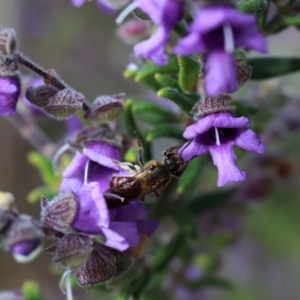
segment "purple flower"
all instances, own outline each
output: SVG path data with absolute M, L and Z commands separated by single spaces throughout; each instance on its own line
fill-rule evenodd
M 6 76 L 8 77 L 2 76 L 4 77 L 0 77 L 0 114 L 5 115 L 12 115 L 16 114 L 16 107 L 17 103 L 20 93 L 20 82 L 18 77 L 16 76 Z
M 194 124 L 186 128 L 183 136 L 188 139 L 193 139 L 191 143 L 184 149 L 186 144 L 182 147 L 183 151 L 182 156 L 185 160 L 190 160 L 195 157 L 203 154 L 209 151 L 212 156 L 213 162 L 218 170 L 218 186 L 222 186 L 231 181 L 240 181 L 245 179 L 246 174 L 237 167 L 235 163 L 236 158 L 233 147 L 237 146 L 246 150 L 259 153 L 263 153 L 265 149 L 258 135 L 251 130 L 246 128 L 250 123 L 248 119 L 244 117 L 234 117 L 232 113 L 228 112 L 221 112 L 207 115 L 201 118 Z
M 236 75 L 234 50 L 239 47 L 243 48 L 252 49 L 263 53 L 267 53 L 266 40 L 262 33 L 258 32 L 256 25 L 256 17 L 240 13 L 234 7 L 228 6 L 211 6 L 200 9 L 197 13 L 195 19 L 190 28 L 190 32 L 187 36 L 182 38 L 174 49 L 174 52 L 180 55 L 186 55 L 198 53 L 206 53 L 206 69 L 205 88 L 207 93 L 213 97 L 223 92 L 233 92 L 237 90 L 237 80 Z
M 98 183 L 91 183 L 84 186 L 75 194 L 79 205 L 79 208 L 76 217 L 70 226 L 79 232 L 102 235 L 106 237 L 105 245 L 123 252 L 127 248 L 136 246 L 140 239 L 139 233 L 143 233 L 150 237 L 158 225 L 156 221 L 144 219 L 148 212 L 148 209 L 143 204 L 136 201 L 120 208 L 108 210 L 106 203 Z
M 163 65 L 167 64 L 168 60 L 168 56 L 163 49 L 169 40 L 171 32 L 174 27 L 181 18 L 183 14 L 183 2 L 180 0 L 138 0 L 139 6 L 144 12 L 148 14 L 151 19 L 157 26 L 155 33 L 147 40 L 139 43 L 135 45 L 134 50 L 137 55 L 150 59 L 157 65 Z
M 120 151 L 117 147 L 104 142 L 90 142 L 83 150 L 83 154 L 77 152 L 71 163 L 66 169 L 63 174 L 63 178 L 60 189 L 62 192 L 69 191 L 77 192 L 85 182 L 85 184 L 92 182 L 98 182 L 100 185 L 101 191 L 104 192 L 109 188 L 109 182 L 112 175 L 121 171 L 119 166 L 113 162 L 113 159 L 120 161 L 121 159 L 121 155 Z
M 101 9 L 106 13 L 110 15 L 114 13 L 117 10 L 128 4 L 131 1 L 129 0 L 96 0 L 96 3 L 99 7 Z M 88 0 L 71 0 L 71 4 L 75 6 L 76 7 L 80 7 Z

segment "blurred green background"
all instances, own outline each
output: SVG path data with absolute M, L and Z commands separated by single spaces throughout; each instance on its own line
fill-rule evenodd
M 124 79 L 122 73 L 129 61 L 131 49 L 116 38 L 114 18 L 107 16 L 96 7 L 95 3 L 90 2 L 79 9 L 72 7 L 68 0 L 0 0 L 0 24 L 7 27 L 14 27 L 18 33 L 19 49 L 46 68 L 53 68 L 73 87 L 84 94 L 90 102 L 98 95 L 122 92 L 132 95 L 142 92 L 142 87 L 131 80 Z M 244 220 L 245 234 L 237 241 L 222 252 L 223 263 L 221 274 L 232 281 L 238 290 L 229 294 L 208 292 L 208 299 L 245 300 L 249 299 L 266 300 L 300 300 L 300 214 L 299 157 L 300 135 L 297 131 L 276 146 L 294 162 L 293 175 L 277 185 L 272 195 L 250 206 Z M 21 139 L 18 132 L 3 116 L 0 120 L 0 190 L 12 192 L 15 196 L 20 211 L 39 217 L 39 204 L 27 204 L 26 195 L 41 182 L 36 169 L 27 162 L 26 155 L 32 148 L 27 142 Z M 18 265 L 8 253 L 0 251 L 0 290 L 7 290 L 20 287 L 25 279 L 37 280 L 47 299 L 65 299 L 58 287 L 59 277 L 52 275 L 50 271 L 50 256 L 42 254 L 33 262 L 27 265 Z M 292 29 L 270 38 L 270 51 L 275 55 L 296 55 L 300 53 L 299 32 Z M 293 92 L 299 90 L 299 75 L 284 76 L 282 80 Z M 80 294 L 81 299 L 88 298 L 83 288 Z

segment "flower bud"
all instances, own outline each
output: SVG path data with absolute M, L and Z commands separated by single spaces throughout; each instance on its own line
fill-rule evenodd
M 15 59 L 16 45 L 16 34 L 13 28 L 0 28 L 0 76 L 13 76 L 17 74 L 18 68 L 18 62 L 16 58 Z
M 16 208 L 14 206 L 14 197 L 11 193 L 5 192 L 0 192 L 0 240 L 4 237 L 10 226 L 12 222 L 17 216 Z
M 111 145 L 118 147 L 121 147 L 122 140 L 122 136 L 118 134 L 107 126 L 107 125 L 104 124 L 99 127 L 92 127 L 83 128 L 83 129 L 79 131 L 74 135 L 67 141 L 71 146 L 81 150 L 84 147 L 88 144 L 92 142 L 104 142 Z
M 116 31 L 117 36 L 125 43 L 131 45 L 135 44 L 140 41 L 143 40 L 147 39 L 151 34 L 151 23 L 148 21 L 142 21 L 138 19 L 132 19 L 125 22 L 118 27 Z
M 77 234 L 68 234 L 64 236 L 55 244 L 47 249 L 45 250 L 53 254 L 52 262 L 60 269 L 64 270 L 68 269 L 75 270 L 85 263 L 93 249 L 93 239 L 87 235 Z
M 221 94 L 215 97 L 207 97 L 204 101 L 200 101 L 196 103 L 191 112 L 195 120 L 196 120 L 209 114 L 214 113 L 221 112 L 232 111 L 236 108 L 233 106 L 229 106 L 228 103 L 231 99 L 230 95 L 225 94 Z
M 248 65 L 243 61 L 245 60 L 238 60 L 238 64 L 236 65 L 237 83 L 237 90 L 239 90 L 250 78 L 252 74 L 252 70 L 253 70 L 252 66 Z
M 107 247 L 98 245 L 94 250 L 85 264 L 78 270 L 76 274 L 77 278 L 77 281 L 80 286 L 84 286 L 97 284 L 106 281 L 110 279 L 115 275 L 117 270 L 116 261 L 116 257 L 108 251 L 107 252 Z
M 123 105 L 121 102 L 124 100 L 125 94 L 121 93 L 113 95 L 105 95 L 97 97 L 94 101 L 90 109 L 85 115 L 86 118 L 90 120 L 96 120 L 101 122 L 105 122 L 114 120 L 122 113 L 123 109 Z
M 47 106 L 51 97 L 55 95 L 59 90 L 55 87 L 51 85 L 47 84 L 46 85 L 42 85 L 37 87 L 29 87 L 26 91 L 26 97 L 29 101 L 31 103 L 39 107 L 43 108 Z
M 50 116 L 58 120 L 62 120 L 66 119 L 70 117 L 78 110 L 82 108 L 82 105 L 84 101 L 84 96 L 81 94 L 70 88 L 66 88 L 58 92 L 50 98 L 48 104 L 44 107 L 44 111 Z
M 60 194 L 56 197 L 50 201 L 43 197 L 41 199 L 41 223 L 43 228 L 48 229 L 53 229 L 62 232 L 68 232 L 71 224 L 75 217 L 77 212 L 78 206 L 75 196 L 72 192 Z
M 12 254 L 17 262 L 21 263 L 25 263 L 30 261 L 34 259 L 38 255 L 41 250 L 41 241 L 42 233 L 36 221 L 27 215 L 20 215 L 11 225 L 3 240 L 3 248 Z

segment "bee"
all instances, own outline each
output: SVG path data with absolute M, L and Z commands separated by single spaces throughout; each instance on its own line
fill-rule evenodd
M 138 150 L 138 161 L 140 165 L 136 165 L 126 162 L 120 162 L 114 161 L 122 168 L 130 171 L 130 175 L 125 176 L 119 175 L 113 175 L 110 180 L 110 187 L 104 194 L 108 207 L 113 208 L 119 207 L 127 204 L 137 199 L 144 200 L 144 196 L 152 192 L 153 192 L 158 196 L 157 190 L 168 185 L 174 177 L 180 177 L 184 172 L 188 163 L 180 155 L 173 151 L 179 147 L 175 146 L 166 150 L 163 154 L 163 161 L 151 160 L 145 164 L 143 160 L 143 148 L 139 147 Z

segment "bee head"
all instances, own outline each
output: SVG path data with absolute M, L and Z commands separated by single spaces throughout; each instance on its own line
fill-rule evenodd
M 169 172 L 172 176 L 177 177 L 181 176 L 185 170 L 187 166 L 188 162 L 187 162 L 178 154 L 177 154 L 170 152 L 166 152 L 168 151 L 164 152 L 164 163 L 167 168 Z

